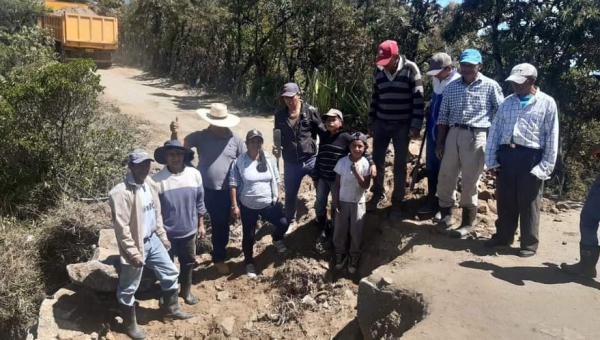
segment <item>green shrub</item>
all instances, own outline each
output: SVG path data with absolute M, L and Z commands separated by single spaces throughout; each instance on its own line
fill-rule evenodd
M 25 215 L 52 206 L 61 193 L 65 192 L 78 199 L 93 199 L 105 197 L 109 189 L 122 174 L 121 163 L 133 142 L 132 134 L 119 125 L 113 125 L 99 114 L 98 95 L 102 89 L 99 77 L 94 72 L 96 67 L 90 60 L 78 60 L 65 64 L 54 63 L 31 73 L 27 79 L 11 74 L 7 79 L 8 86 L 0 90 L 0 133 L 0 153 L 6 156 L 0 159 L 0 189 L 4 194 L 0 203 L 0 210 Z

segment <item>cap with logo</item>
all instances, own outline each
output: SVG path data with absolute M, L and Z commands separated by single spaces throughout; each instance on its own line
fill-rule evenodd
M 538 75 L 537 70 L 534 66 L 528 63 L 523 63 L 518 65 L 517 65 L 512 69 L 509 77 L 505 81 L 513 82 L 519 84 L 523 84 L 529 77 L 533 77 L 537 78 Z
M 128 154 L 128 162 L 132 164 L 139 164 L 147 160 L 154 161 L 146 151 L 142 149 L 135 149 L 135 150 Z
M 262 140 L 264 140 L 262 133 L 258 130 L 257 129 L 253 129 L 249 131 L 248 132 L 246 136 L 246 141 L 249 141 L 254 138 L 258 137 Z
M 337 109 L 330 109 L 328 112 L 323 115 L 323 117 L 336 117 L 340 119 L 341 121 L 345 120 L 343 118 L 343 115 L 341 111 Z
M 396 55 L 400 52 L 396 41 L 392 40 L 386 40 L 380 44 L 378 48 L 377 59 L 376 64 L 379 66 L 384 66 L 388 64 L 394 55 Z
M 300 90 L 297 84 L 295 83 L 285 83 L 283 87 L 281 96 L 284 97 L 293 97 L 297 94 L 300 93 Z
M 479 51 L 475 49 L 468 49 L 464 50 L 460 57 L 459 62 L 461 63 L 478 64 L 482 63 L 482 57 Z
M 452 60 L 450 56 L 448 54 L 440 52 L 433 55 L 429 63 L 429 71 L 425 74 L 429 75 L 434 76 L 441 72 L 443 69 L 447 67 L 452 65 Z

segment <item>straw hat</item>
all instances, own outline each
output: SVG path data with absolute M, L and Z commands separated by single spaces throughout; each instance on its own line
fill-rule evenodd
M 202 119 L 206 121 L 210 124 L 216 126 L 229 128 L 235 126 L 240 123 L 240 118 L 232 114 L 229 114 L 226 105 L 221 103 L 212 103 L 210 109 L 198 109 L 197 112 Z

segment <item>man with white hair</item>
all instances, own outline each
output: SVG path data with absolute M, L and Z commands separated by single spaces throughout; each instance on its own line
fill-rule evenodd
M 539 222 L 544 180 L 549 179 L 556 162 L 558 149 L 559 123 L 555 100 L 534 85 L 538 74 L 536 68 L 530 64 L 524 63 L 514 67 L 506 81 L 510 83 L 514 92 L 501 103 L 491 127 L 485 154 L 487 169 L 493 169 L 497 176 L 497 193 L 498 219 L 496 223 L 497 233 L 485 243 L 487 247 L 508 246 L 513 242 L 515 232 L 520 221 L 521 234 L 520 239 L 521 247 L 519 257 L 527 257 L 535 255 L 539 242 Z

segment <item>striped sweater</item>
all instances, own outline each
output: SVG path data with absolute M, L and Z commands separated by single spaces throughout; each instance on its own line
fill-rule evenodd
M 320 142 L 319 146 L 319 150 L 313 172 L 310 176 L 314 179 L 322 179 L 326 181 L 335 181 L 336 174 L 334 169 L 338 161 L 339 160 L 350 153 L 349 146 L 353 139 L 350 133 L 341 128 L 333 135 L 328 131 L 319 135 Z M 373 165 L 372 156 L 366 151 L 363 156 L 368 160 L 370 165 Z
M 388 121 L 395 121 L 403 123 L 410 123 L 411 127 L 420 129 L 422 125 L 424 116 L 424 100 L 422 79 L 418 66 L 414 63 L 402 56 L 398 66 L 398 71 L 392 76 L 386 71 L 378 67 L 374 74 L 371 107 L 369 111 L 369 124 L 371 124 L 377 119 Z

